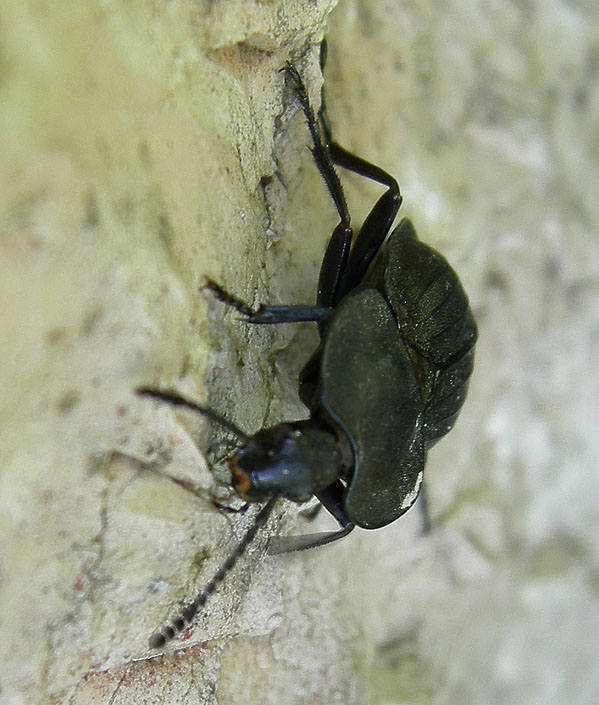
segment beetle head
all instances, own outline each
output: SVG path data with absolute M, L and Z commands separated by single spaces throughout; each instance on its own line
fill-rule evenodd
M 236 492 L 247 501 L 262 501 L 278 494 L 297 502 L 303 502 L 338 478 L 340 473 L 339 453 L 334 435 L 328 431 L 315 426 L 313 422 L 302 421 L 295 423 L 282 423 L 260 431 L 251 437 L 229 462 Z

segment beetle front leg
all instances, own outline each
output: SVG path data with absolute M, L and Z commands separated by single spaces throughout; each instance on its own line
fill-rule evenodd
M 421 530 L 423 535 L 426 536 L 431 533 L 431 523 L 429 503 L 427 487 L 426 481 L 423 481 L 420 488 L 418 504 L 422 520 L 422 525 Z
M 326 321 L 333 314 L 333 309 L 325 306 L 293 305 L 268 306 L 262 305 L 257 309 L 253 309 L 240 299 L 227 292 L 215 282 L 209 280 L 202 288 L 211 291 L 218 300 L 242 314 L 244 322 L 252 324 L 271 324 Z
M 342 538 L 349 534 L 356 527 L 346 514 L 343 508 L 343 499 L 347 488 L 338 480 L 323 490 L 315 494 L 322 504 L 340 524 L 342 528 L 336 531 L 315 533 L 288 537 L 276 537 L 272 539 L 268 551 L 271 555 L 309 549 L 325 545 Z

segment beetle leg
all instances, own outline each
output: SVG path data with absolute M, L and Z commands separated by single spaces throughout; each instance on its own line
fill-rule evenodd
M 238 508 L 228 506 L 221 503 L 217 500 L 213 499 L 211 504 L 217 509 L 225 513 L 234 514 L 244 514 L 249 508 L 252 504 L 250 502 L 246 502 Z
M 430 534 L 431 530 L 431 523 L 427 485 L 426 481 L 423 481 L 420 488 L 418 505 L 422 520 L 422 526 L 421 528 L 422 534 L 426 536 Z
M 335 298 L 335 294 L 340 283 L 347 264 L 353 234 L 350 224 L 350 215 L 342 185 L 333 163 L 328 147 L 328 123 L 318 121 L 311 106 L 303 80 L 293 65 L 288 62 L 283 69 L 291 81 L 303 111 L 313 142 L 312 154 L 317 167 L 325 183 L 337 210 L 340 220 L 333 233 L 324 256 L 320 271 L 317 294 L 317 305 L 331 306 Z
M 370 265 L 383 243 L 394 221 L 401 204 L 402 199 L 396 179 L 377 166 L 347 151 L 336 143 L 332 142 L 329 147 L 331 156 L 334 162 L 345 169 L 370 179 L 387 187 L 387 189 L 377 201 L 363 223 L 353 245 L 346 270 L 339 290 L 337 295 L 339 300 L 349 291 L 360 283 Z
M 321 491 L 315 494 L 325 508 L 339 523 L 343 527 L 343 531 L 347 533 L 353 529 L 354 525 L 345 512 L 343 507 L 346 488 L 340 480 L 336 481 Z
M 324 82 L 321 92 L 321 104 L 318 114 L 318 118 L 326 145 L 329 146 L 333 140 L 332 139 L 332 134 L 325 101 Z M 325 67 L 328 53 L 328 47 L 326 39 L 323 39 L 320 46 L 320 64 L 321 72 L 324 76 Z
M 334 141 L 327 112 L 323 86 L 318 118 L 326 149 L 330 158 L 335 165 L 386 186 L 387 190 L 378 200 L 364 222 L 352 248 L 347 267 L 343 267 L 342 280 L 339 286 L 335 286 L 330 299 L 318 302 L 334 306 L 343 296 L 360 283 L 368 268 L 384 241 L 398 212 L 402 199 L 397 181 L 389 174 L 379 167 L 349 152 Z M 320 51 L 320 69 L 324 72 L 327 54 L 327 43 L 323 40 Z M 325 265 L 328 253 L 328 249 L 321 270 L 321 278 L 325 277 Z
M 256 324 L 271 324 L 326 321 L 333 314 L 333 308 L 321 306 L 298 305 L 266 306 L 262 304 L 256 311 L 245 319 L 245 323 Z
M 317 304 L 325 306 L 333 306 L 338 299 L 337 292 L 347 266 L 351 244 L 351 229 L 349 233 L 340 223 L 335 229 L 330 239 L 323 257 L 319 274 L 317 293 Z
M 337 531 L 316 533 L 285 537 L 276 536 L 272 539 L 268 549 L 269 554 L 274 555 L 310 549 L 322 546 L 328 544 L 346 536 L 354 528 L 354 524 L 351 524 Z
M 345 492 L 345 487 L 339 480 L 320 492 L 316 493 L 316 496 L 324 506 L 340 524 L 342 528 L 337 531 L 316 533 L 287 537 L 276 537 L 272 539 L 268 551 L 271 554 L 287 553 L 322 546 L 342 538 L 351 532 L 355 526 L 347 516 L 343 508 L 343 499 Z
M 341 222 L 349 230 L 350 216 L 342 185 L 334 166 L 325 141 L 322 137 L 320 127 L 310 103 L 305 85 L 299 73 L 291 63 L 287 62 L 283 70 L 292 83 L 296 94 L 304 113 L 313 143 L 312 153 L 316 164 L 326 184 L 337 209 Z
M 323 507 L 323 506 L 319 501 L 312 506 L 305 509 L 300 510 L 299 514 L 307 521 L 312 521 L 316 519 Z
M 331 142 L 328 147 L 334 163 L 347 170 L 375 181 L 387 187 L 386 191 L 377 201 L 364 221 L 352 247 L 348 262 L 344 272 L 342 280 L 331 305 L 335 304 L 346 294 L 360 283 L 387 236 L 399 209 L 402 199 L 397 182 L 392 176 L 377 166 L 349 152 L 335 142 Z
M 241 300 L 227 292 L 214 282 L 210 280 L 201 288 L 210 290 L 218 300 L 231 307 L 243 315 L 244 322 L 252 324 L 270 324 L 325 321 L 330 317 L 333 311 L 330 307 L 322 306 L 300 305 L 287 305 L 269 306 L 261 305 L 258 309 L 254 310 Z

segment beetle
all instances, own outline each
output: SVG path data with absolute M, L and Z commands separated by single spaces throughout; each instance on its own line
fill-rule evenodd
M 427 450 L 452 428 L 463 405 L 473 366 L 477 327 L 465 292 L 455 271 L 438 251 L 419 240 L 411 222 L 405 218 L 390 232 L 402 200 L 397 181 L 384 170 L 345 150 L 333 140 L 324 101 L 316 118 L 301 76 L 290 62 L 283 69 L 301 105 L 313 142 L 312 154 L 340 216 L 327 246 L 319 274 L 315 306 L 261 306 L 255 310 L 210 280 L 206 286 L 218 299 L 241 314 L 247 323 L 258 325 L 312 321 L 318 324 L 320 343 L 299 375 L 299 396 L 310 412 L 306 420 L 280 423 L 249 436 L 215 412 L 172 392 L 144 386 L 137 393 L 195 411 L 224 426 L 241 443 L 229 460 L 235 492 L 248 502 L 265 502 L 243 539 L 197 598 L 150 639 L 150 646 L 158 648 L 189 623 L 227 574 L 268 517 L 279 496 L 302 504 L 314 495 L 339 523 L 339 530 L 275 540 L 270 552 L 285 552 L 323 545 L 347 535 L 356 526 L 371 530 L 390 524 L 412 507 L 420 491 Z M 344 192 L 334 164 L 386 186 L 354 239 Z M 327 46 L 323 42 L 320 63 L 324 67 Z

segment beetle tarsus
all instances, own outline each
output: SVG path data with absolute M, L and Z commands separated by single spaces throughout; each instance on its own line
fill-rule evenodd
M 200 291 L 207 290 L 213 294 L 217 300 L 232 308 L 244 316 L 251 317 L 256 312 L 240 299 L 226 291 L 218 284 L 212 280 L 208 279 L 204 285 L 200 289 Z

